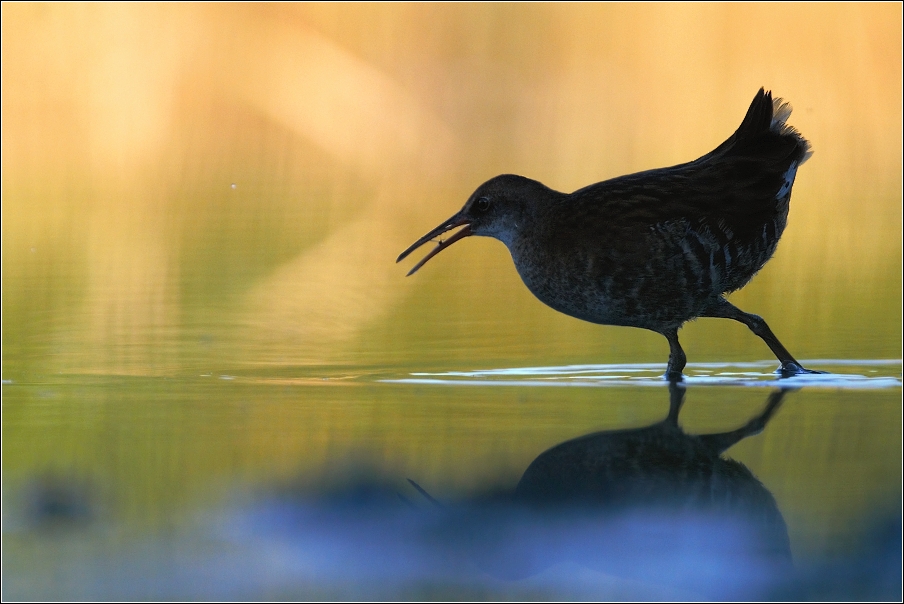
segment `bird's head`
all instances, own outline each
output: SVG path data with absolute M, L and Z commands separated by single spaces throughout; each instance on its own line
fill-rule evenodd
M 422 245 L 459 226 L 464 226 L 446 240 L 440 240 L 430 253 L 409 271 L 409 276 L 415 272 L 431 258 L 460 239 L 473 235 L 493 237 L 509 246 L 519 231 L 533 218 L 535 209 L 545 196 L 552 191 L 539 182 L 518 175 L 500 175 L 484 183 L 473 193 L 460 211 L 416 241 L 397 258 L 398 263 Z

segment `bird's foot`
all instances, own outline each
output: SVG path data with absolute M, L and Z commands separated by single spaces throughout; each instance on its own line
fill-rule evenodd
M 775 372 L 780 374 L 784 378 L 798 375 L 813 374 L 828 374 L 828 372 L 816 370 L 810 370 L 803 367 L 798 363 L 790 361 L 782 362 L 782 366 Z
M 667 371 L 662 377 L 670 383 L 679 383 L 684 381 L 684 375 L 679 371 Z

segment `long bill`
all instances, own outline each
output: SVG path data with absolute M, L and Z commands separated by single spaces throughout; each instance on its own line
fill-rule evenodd
M 466 225 L 462 229 L 457 232 L 447 239 L 438 241 L 436 247 L 432 249 L 429 253 L 408 272 L 406 276 L 412 275 L 434 256 L 457 241 L 473 234 L 470 228 L 470 220 L 460 215 L 459 213 L 452 217 L 419 239 L 398 256 L 397 262 L 399 262 L 408 256 L 412 252 L 432 239 L 461 225 Z

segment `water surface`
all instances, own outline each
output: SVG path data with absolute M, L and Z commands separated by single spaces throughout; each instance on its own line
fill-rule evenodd
M 3 4 L 2 275 L 3 596 L 8 599 L 698 599 L 893 599 L 898 598 L 901 542 L 901 10 L 899 5 L 487 6 L 88 6 Z M 523 287 L 503 245 L 475 237 L 454 246 L 409 279 L 394 259 L 408 244 L 458 209 L 478 184 L 499 173 L 520 173 L 566 192 L 620 174 L 688 161 L 711 150 L 734 130 L 761 85 L 792 102 L 791 123 L 812 142 L 816 154 L 797 174 L 788 227 L 773 259 L 731 302 L 763 317 L 796 358 L 828 374 L 779 380 L 766 346 L 742 325 L 712 318 L 691 322 L 680 333 L 689 362 L 679 426 L 688 438 L 748 427 L 785 390 L 761 427 L 696 468 L 720 468 L 785 526 L 790 565 L 763 556 L 747 518 L 641 500 L 595 515 L 533 516 L 510 500 L 523 473 L 546 449 L 579 437 L 653 427 L 668 417 L 673 396 L 661 378 L 669 350 L 663 337 L 643 330 L 590 325 L 548 310 Z M 527 573 L 501 572 L 499 563 L 520 553 L 551 552 Z M 592 548 L 581 534 L 608 544 L 637 542 L 634 549 Z M 700 484 L 670 474 L 676 494 Z M 643 469 L 645 457 L 623 454 L 624 465 Z M 653 551 L 656 542 L 697 544 Z M 732 547 L 743 563 L 722 565 Z M 657 576 L 643 568 L 675 569 Z

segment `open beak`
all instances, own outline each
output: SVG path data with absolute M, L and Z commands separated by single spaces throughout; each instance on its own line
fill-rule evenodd
M 434 238 L 459 226 L 464 225 L 466 226 L 447 239 L 438 241 L 436 246 L 419 262 L 408 272 L 406 276 L 412 275 L 434 256 L 457 241 L 473 234 L 470 228 L 470 220 L 458 213 L 419 239 L 398 256 L 397 262 L 401 261 L 409 255 L 413 251 Z

